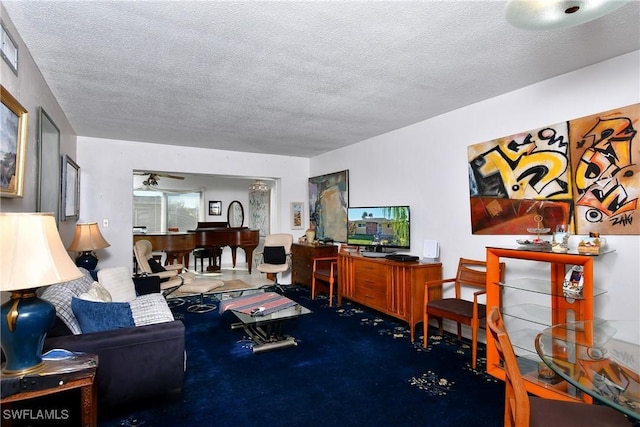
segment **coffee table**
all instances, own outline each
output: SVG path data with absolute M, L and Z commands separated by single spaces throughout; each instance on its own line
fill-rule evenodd
M 232 329 L 243 329 L 254 342 L 252 349 L 254 353 L 290 347 L 298 345 L 295 338 L 284 334 L 285 324 L 290 320 L 310 313 L 312 311 L 290 299 L 273 292 L 263 292 L 231 299 L 224 301 L 220 311 L 231 310 L 240 321 L 231 325 Z

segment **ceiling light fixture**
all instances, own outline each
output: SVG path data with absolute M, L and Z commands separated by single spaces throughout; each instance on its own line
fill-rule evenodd
M 518 28 L 529 30 L 545 30 L 566 28 L 582 24 L 602 17 L 625 5 L 630 0 L 508 0 L 506 7 L 506 19 L 512 25 Z
M 256 180 L 254 183 L 250 184 L 249 188 L 250 192 L 268 192 L 270 189 L 269 185 L 264 182 L 260 180 Z

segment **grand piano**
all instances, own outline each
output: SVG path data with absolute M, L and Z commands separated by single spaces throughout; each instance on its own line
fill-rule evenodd
M 227 222 L 198 222 L 196 229 L 185 232 L 150 233 L 133 233 L 134 242 L 141 239 L 146 239 L 151 241 L 153 249 L 167 252 L 167 259 L 180 259 L 185 266 L 189 266 L 189 254 L 195 249 L 200 248 L 209 249 L 214 254 L 224 247 L 230 246 L 232 254 L 232 264 L 235 269 L 237 248 L 241 247 L 245 251 L 249 274 L 252 270 L 253 252 L 259 243 L 259 230 L 252 230 L 247 227 L 229 227 Z M 216 256 L 208 267 L 208 271 L 220 271 L 220 266 L 216 264 Z

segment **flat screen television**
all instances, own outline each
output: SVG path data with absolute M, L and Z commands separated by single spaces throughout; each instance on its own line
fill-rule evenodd
M 374 250 L 381 251 L 385 248 L 404 249 L 410 249 L 410 210 L 409 206 L 375 206 L 373 207 L 348 207 L 347 212 L 347 243 L 352 245 L 367 246 Z

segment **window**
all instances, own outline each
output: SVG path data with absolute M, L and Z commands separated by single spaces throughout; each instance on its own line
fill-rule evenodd
M 146 226 L 149 233 L 158 232 L 165 232 L 170 227 L 177 227 L 181 231 L 185 231 L 191 229 L 195 229 L 199 220 L 202 203 L 202 192 L 188 192 L 182 193 L 148 190 L 133 190 L 133 227 Z

